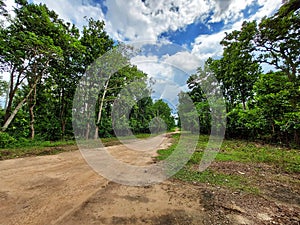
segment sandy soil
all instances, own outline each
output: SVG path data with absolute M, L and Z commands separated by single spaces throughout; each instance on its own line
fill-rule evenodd
M 143 187 L 134 187 L 121 185 L 110 181 L 102 177 L 92 170 L 82 157 L 79 151 L 62 153 L 57 155 L 8 160 L 0 162 L 0 224 L 6 225 L 15 224 L 67 224 L 160 224 L 165 225 L 172 224 L 210 224 L 300 224 L 300 205 L 299 174 L 289 175 L 280 175 L 279 183 L 274 182 L 274 176 L 278 175 L 276 171 L 261 165 L 248 165 L 233 163 L 214 163 L 211 168 L 226 173 L 242 173 L 246 176 L 257 177 L 253 180 L 261 185 L 263 191 L 260 195 L 233 191 L 228 189 L 212 186 L 208 184 L 191 184 L 171 179 L 160 184 Z M 125 162 L 140 165 L 153 164 L 157 149 L 166 148 L 171 142 L 170 137 L 166 135 L 160 145 L 146 152 L 131 151 L 122 145 L 109 147 L 110 153 Z M 143 146 L 154 144 L 149 140 L 144 140 L 139 143 Z

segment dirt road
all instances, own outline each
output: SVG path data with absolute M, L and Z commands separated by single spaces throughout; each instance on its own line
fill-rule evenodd
M 161 224 L 165 225 L 172 224 L 292 224 L 299 224 L 299 202 L 284 203 L 264 196 L 255 196 L 245 193 L 238 193 L 218 187 L 213 187 L 206 184 L 189 184 L 171 179 L 160 184 L 143 187 L 124 186 L 110 181 L 100 176 L 92 170 L 82 157 L 78 150 L 57 155 L 8 160 L 0 162 L 0 225 L 21 224 L 68 224 Z M 131 151 L 123 146 L 117 146 L 109 147 L 110 153 L 125 162 L 140 165 L 146 165 L 152 163 L 157 149 L 164 148 L 170 144 L 171 140 L 167 135 L 158 146 L 145 152 Z M 143 140 L 140 144 L 147 146 L 152 140 Z

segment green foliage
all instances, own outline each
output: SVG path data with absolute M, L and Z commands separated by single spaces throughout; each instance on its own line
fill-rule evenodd
M 0 132 L 0 148 L 4 148 L 12 145 L 16 142 L 16 139 L 11 136 L 7 133 L 3 132 Z
M 160 99 L 153 104 L 152 109 L 153 113 L 156 118 L 159 118 L 163 121 L 157 121 L 157 123 L 152 123 L 153 127 L 151 128 L 157 131 L 158 132 L 163 131 L 165 130 L 161 127 L 162 123 L 166 125 L 166 130 L 170 130 L 175 126 L 175 122 L 173 117 L 171 114 L 171 110 L 167 103 Z
M 254 47 L 252 39 L 256 32 L 256 22 L 244 22 L 241 31 L 234 31 L 226 36 L 221 42 L 224 47 L 223 57 L 219 60 L 213 61 L 210 60 L 208 61 L 210 68 L 215 74 L 219 82 L 222 83 L 223 91 L 225 98 L 227 98 L 228 105 L 228 109 L 234 107 L 240 103 L 242 103 L 243 109 L 246 109 L 246 102 L 253 97 L 253 85 L 257 79 L 260 72 L 260 65 L 253 59 L 252 54 Z
M 200 77 L 206 74 L 213 73 L 221 87 L 227 108 L 227 123 L 226 138 L 242 138 L 252 140 L 257 139 L 289 146 L 300 146 L 299 116 L 300 108 L 299 102 L 300 96 L 300 85 L 299 74 L 300 68 L 299 47 L 300 16 L 299 5 L 298 1 L 287 1 L 274 16 L 264 18 L 258 25 L 256 21 L 250 22 L 244 22 L 241 29 L 227 34 L 221 43 L 224 47 L 223 55 L 219 60 L 208 59 L 203 68 L 199 68 L 196 74 L 192 74 L 187 82 L 189 89 L 188 94 L 196 106 L 197 112 L 185 106 L 186 97 L 184 93 L 179 94 L 179 105 L 178 110 L 183 113 L 183 118 L 190 129 L 195 129 L 199 119 L 201 133 L 209 133 L 212 119 L 209 105 L 203 87 L 207 86 L 207 82 Z M 265 74 L 261 72 L 261 63 L 267 63 L 275 67 L 279 71 Z
M 220 151 L 216 156 L 215 163 L 227 161 L 228 162 L 238 162 L 245 165 L 246 168 L 249 164 L 258 163 L 264 163 L 269 165 L 277 171 L 285 173 L 294 173 L 298 174 L 300 171 L 300 154 L 298 150 L 290 150 L 270 145 L 265 145 L 255 142 L 248 142 L 240 140 L 225 140 L 222 145 Z M 210 137 L 206 135 L 201 135 L 196 150 L 188 162 L 189 163 L 173 176 L 173 177 L 180 180 L 191 182 L 207 183 L 216 186 L 221 186 L 255 194 L 259 194 L 259 189 L 253 185 L 252 179 L 247 179 L 249 178 L 242 174 L 241 175 L 229 174 L 215 171 L 214 169 L 208 169 L 203 172 L 198 172 L 198 167 L 203 157 L 204 151 Z M 173 134 L 174 142 L 168 149 L 158 151 L 159 155 L 157 157 L 158 160 L 166 160 L 175 151 L 180 135 L 178 134 L 174 135 Z
M 299 173 L 300 171 L 300 155 L 299 150 L 293 149 L 288 149 L 266 144 L 262 144 L 257 142 L 249 142 L 241 140 L 224 140 L 219 152 L 216 157 L 215 161 L 226 161 L 246 163 L 267 163 L 284 172 Z M 198 165 L 203 157 L 203 153 L 207 145 L 210 136 L 204 135 L 200 135 L 198 143 L 196 150 L 189 160 L 187 166 L 189 168 Z M 165 150 L 159 150 L 157 159 L 164 160 L 172 154 L 178 142 L 180 135 L 176 134 L 172 136 L 174 138 L 174 142 L 172 146 Z
M 260 57 L 258 58 L 261 62 L 265 62 L 276 67 L 277 70 L 283 71 L 290 81 L 293 82 L 299 81 L 299 74 L 300 58 L 299 60 L 300 50 L 299 34 L 300 28 L 300 15 L 299 6 L 300 6 L 298 1 L 292 0 L 283 5 L 275 15 L 269 18 L 265 17 L 261 22 L 258 27 L 258 31 L 254 39 L 258 50 L 260 51 Z
M 48 9 L 46 5 L 30 3 L 22 0 L 18 0 L 14 18 L 7 18 L 8 27 L 0 26 L 0 56 L 1 68 L 6 69 L 10 76 L 11 84 L 9 88 L 7 109 L 1 112 L 1 122 L 2 128 L 18 139 L 30 137 L 37 140 L 48 140 L 52 141 L 70 139 L 74 138 L 72 123 L 72 111 L 74 94 L 80 80 L 91 64 L 108 51 L 116 48 L 113 41 L 105 31 L 105 22 L 87 18 L 87 25 L 83 27 L 82 35 L 77 27 L 60 19 L 56 13 Z M 104 137 L 114 135 L 111 116 L 112 104 L 123 88 L 138 79 L 146 79 L 146 74 L 138 70 L 136 66 L 128 65 L 112 75 L 109 80 L 105 92 L 95 94 L 95 98 L 99 99 L 96 108 L 96 114 L 102 112 L 97 125 L 99 136 Z M 135 133 L 144 132 L 149 132 L 147 126 L 153 117 L 153 112 L 148 105 L 140 105 L 135 114 L 144 118 L 131 118 L 132 129 Z M 125 51 L 132 52 L 131 47 L 120 44 L 124 51 L 124 55 L 120 54 L 111 59 L 113 67 L 115 61 L 129 62 Z M 0 80 L 0 95 L 7 91 L 7 83 Z M 95 77 L 105 78 L 104 74 L 96 73 Z M 5 6 L 1 0 L 0 5 L 1 14 Z M 145 89 L 146 82 L 143 87 L 135 87 Z
M 79 82 L 91 64 L 110 50 L 123 49 L 123 54 L 114 55 L 106 72 L 114 66 L 116 61 L 121 61 L 126 66 L 109 77 L 104 89 L 99 93 L 95 91 L 96 113 L 99 118 L 88 118 L 96 121 L 98 131 L 83 132 L 83 136 L 89 137 L 98 132 L 101 138 L 115 136 L 113 128 L 119 130 L 122 135 L 128 135 L 128 128 L 137 133 L 163 130 L 163 123 L 169 131 L 175 126 L 170 107 L 161 100 L 154 102 L 150 97 L 145 98 L 143 94 L 150 95 L 151 91 L 146 82 L 147 75 L 136 67 L 128 64 L 129 60 L 128 56 L 134 51 L 131 47 L 121 44 L 115 46 L 114 42 L 105 31 L 104 21 L 89 19 L 81 34 L 78 28 L 69 23 L 65 23 L 55 12 L 48 9 L 46 5 L 30 3 L 24 0 L 16 0 L 15 18 L 8 17 L 4 1 L 0 1 L 0 13 L 7 21 L 7 26 L 0 25 L 0 59 L 1 69 L 9 74 L 11 83 L 0 80 L 0 96 L 4 95 L 9 88 L 7 110 L 2 110 L 0 121 L 3 129 L 12 137 L 19 140 L 30 137 L 37 140 L 65 140 L 73 139 L 72 116 L 73 98 Z M 223 56 L 219 60 L 208 59 L 203 68 L 199 68 L 196 74 L 192 74 L 187 82 L 190 92 L 180 93 L 178 109 L 182 131 L 200 132 L 205 135 L 211 133 L 211 125 L 214 120 L 208 94 L 213 93 L 215 83 L 208 74 L 214 74 L 221 87 L 227 107 L 227 127 L 226 138 L 245 138 L 251 140 L 257 139 L 289 146 L 300 146 L 300 114 L 299 43 L 300 17 L 298 1 L 292 0 L 284 4 L 274 16 L 264 18 L 259 24 L 255 21 L 243 23 L 241 29 L 227 34 L 221 43 L 224 48 Z M 130 107 L 126 109 L 120 108 L 120 117 L 115 120 L 111 119 L 112 103 L 122 95 L 121 90 L 125 90 L 125 98 L 120 97 L 120 101 L 127 102 Z M 279 71 L 261 74 L 260 63 L 267 63 L 274 66 Z M 94 77 L 100 79 L 108 78 L 104 71 L 96 70 Z M 142 80 L 138 84 L 135 80 Z M 89 80 L 88 85 L 92 85 Z

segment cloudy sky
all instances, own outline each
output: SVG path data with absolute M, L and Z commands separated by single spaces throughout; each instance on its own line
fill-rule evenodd
M 220 40 L 224 37 L 224 32 L 234 29 L 239 29 L 241 24 L 245 20 L 259 20 L 264 16 L 271 16 L 280 6 L 283 0 L 55 0 L 32 0 L 36 3 L 44 3 L 50 8 L 56 11 L 64 20 L 72 22 L 80 27 L 86 23 L 84 19 L 85 16 L 97 19 L 104 20 L 106 25 L 106 30 L 114 39 L 123 41 L 164 40 L 183 46 L 202 59 L 206 59 L 207 57 L 220 55 L 222 50 L 219 45 Z
M 107 33 L 115 40 L 132 43 L 144 41 L 160 42 L 160 47 L 155 51 L 149 51 L 143 55 L 139 56 L 133 60 L 140 68 L 156 79 L 162 89 L 162 81 L 165 80 L 165 87 L 170 86 L 163 91 L 174 95 L 174 86 L 178 89 L 184 88 L 185 82 L 189 75 L 209 57 L 217 58 L 221 56 L 222 52 L 222 48 L 219 43 L 225 35 L 225 32 L 240 29 L 241 25 L 244 20 L 259 20 L 263 17 L 273 15 L 282 4 L 282 0 L 54 0 L 31 0 L 31 2 L 38 3 L 44 3 L 51 9 L 57 12 L 62 19 L 73 23 L 80 27 L 86 24 L 85 16 L 105 21 Z M 13 0 L 6 0 L 7 5 L 12 5 Z

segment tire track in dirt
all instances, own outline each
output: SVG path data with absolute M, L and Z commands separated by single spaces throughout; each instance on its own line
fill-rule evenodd
M 288 200 L 279 202 L 275 193 L 269 193 L 276 198 L 266 198 L 264 193 L 257 195 L 244 192 L 237 192 L 227 188 L 217 187 L 209 184 L 197 183 L 192 184 L 171 179 L 159 184 L 142 187 L 125 186 L 109 181 L 92 170 L 83 158 L 79 151 L 62 153 L 57 155 L 8 160 L 0 162 L 0 225 L 32 225 L 51 224 L 60 225 L 103 224 L 111 225 L 118 224 L 171 225 L 175 224 L 186 225 L 235 224 L 251 224 L 255 225 L 276 224 L 300 224 L 300 206 L 295 202 Z M 168 147 L 172 140 L 169 135 L 160 137 L 161 142 L 155 148 L 148 151 L 133 151 L 121 145 L 108 148 L 110 154 L 126 163 L 137 165 L 147 165 L 154 163 L 153 159 L 156 155 L 156 150 Z M 228 173 L 236 173 L 244 168 L 244 164 L 236 164 L 215 162 L 211 168 Z M 138 141 L 136 146 L 153 145 L 153 139 Z M 278 176 L 266 167 L 264 173 L 269 170 L 270 176 Z M 256 171 L 254 166 L 250 168 L 246 172 Z M 299 175 L 295 173 L 295 179 L 299 179 Z

